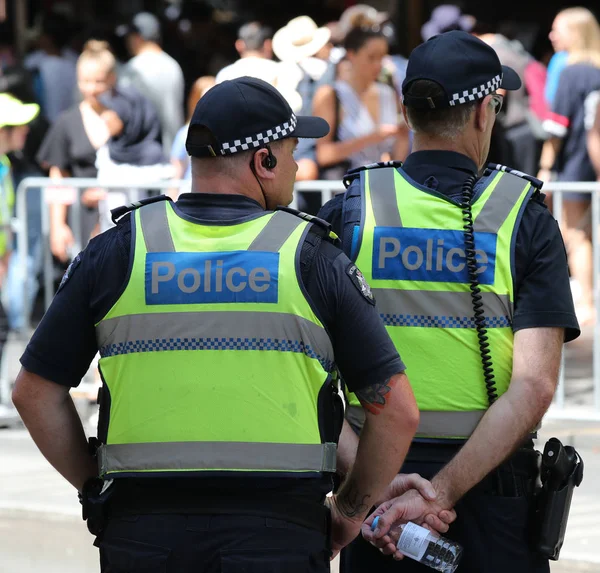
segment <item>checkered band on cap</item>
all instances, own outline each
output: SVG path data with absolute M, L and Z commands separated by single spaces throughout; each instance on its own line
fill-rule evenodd
M 220 151 L 221 155 L 233 154 L 255 148 L 258 148 L 276 140 L 289 136 L 295 130 L 297 123 L 297 119 L 294 113 L 289 120 L 282 124 L 274 127 L 258 134 L 241 139 L 237 139 L 231 142 L 223 143 Z
M 497 90 L 500 86 L 502 81 L 502 75 L 497 75 L 486 83 L 475 87 L 470 90 L 465 90 L 461 92 L 453 94 L 451 99 L 449 102 L 450 106 L 458 105 L 476 101 L 483 98 Z

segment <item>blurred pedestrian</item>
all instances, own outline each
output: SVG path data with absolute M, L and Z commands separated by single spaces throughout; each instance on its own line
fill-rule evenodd
M 114 225 L 111 216 L 111 210 L 125 204 L 140 201 L 148 196 L 142 185 L 172 178 L 174 169 L 165 157 L 160 140 L 160 123 L 155 109 L 151 102 L 136 90 L 123 87 L 118 87 L 100 95 L 98 99 L 105 110 L 101 112 L 101 117 L 109 129 L 109 139 L 97 152 L 96 165 L 98 172 L 97 176 L 100 186 L 105 182 L 112 184 L 99 199 L 99 231 L 103 232 Z M 115 182 L 124 187 L 114 187 Z
M 347 169 L 386 159 L 402 160 L 407 156 L 409 146 L 408 131 L 404 123 L 399 121 L 398 98 L 393 88 L 377 81 L 382 69 L 382 62 L 388 51 L 388 43 L 380 28 L 372 25 L 362 26 L 363 21 L 360 17 L 355 23 L 355 27 L 347 34 L 344 43 L 348 65 L 345 79 L 338 79 L 333 86 L 326 85 L 319 88 L 315 95 L 313 106 L 314 113 L 326 119 L 331 126 L 331 133 L 317 142 L 316 157 L 320 168 L 327 171 L 327 179 L 341 179 Z
M 185 147 L 185 143 L 190 121 L 197 103 L 211 87 L 215 86 L 215 77 L 211 76 L 204 76 L 197 79 L 191 87 L 187 102 L 187 115 L 186 124 L 180 128 L 176 135 L 171 151 L 170 158 L 171 162 L 174 167 L 173 178 L 191 181 L 191 165 L 190 158 Z
M 279 66 L 273 59 L 272 41 L 273 33 L 271 28 L 257 21 L 253 21 L 244 24 L 239 28 L 235 44 L 235 48 L 240 57 L 237 61 L 221 69 L 216 76 L 216 83 L 245 76 L 256 77 L 272 85 L 276 85 Z
M 293 79 L 291 83 L 284 77 L 281 82 L 279 78 L 280 70 L 280 63 L 273 60 L 273 49 L 272 44 L 273 32 L 271 28 L 257 21 L 244 24 L 238 31 L 238 38 L 235 43 L 235 47 L 241 58 L 220 70 L 216 76 L 216 83 L 241 77 L 254 77 L 262 80 L 277 88 L 284 96 L 294 111 L 300 113 L 302 106 L 302 98 L 296 89 L 297 79 Z
M 587 97 L 593 97 L 600 88 L 600 26 L 592 13 L 586 8 L 576 7 L 563 10 L 557 15 L 554 29 L 566 28 L 573 42 L 566 46 L 569 55 L 566 66 L 562 72 L 552 107 L 552 116 L 544 123 L 544 127 L 551 137 L 544 145 L 540 162 L 538 177 L 544 180 L 550 180 L 554 171 L 557 181 L 592 181 L 596 179 L 596 174 L 588 154 L 586 123 Z M 595 320 L 593 285 L 593 265 L 590 216 L 590 195 L 585 193 L 569 193 L 564 195 L 563 210 L 565 237 L 572 277 L 577 281 L 581 293 L 576 302 L 578 318 L 581 324 L 592 324 Z
M 79 90 L 83 98 L 80 103 L 63 113 L 48 132 L 38 153 L 38 160 L 49 172 L 50 177 L 57 181 L 66 177 L 78 177 L 95 178 L 97 174 L 96 161 L 96 151 L 106 143 L 110 136 L 108 128 L 100 114 L 106 109 L 100 102 L 99 97 L 104 93 L 114 89 L 116 82 L 116 61 L 106 42 L 91 40 L 86 43 L 77 63 L 77 77 Z M 50 247 L 54 256 L 63 263 L 71 259 L 74 254 L 72 250 L 75 240 L 67 219 L 68 200 L 55 197 L 50 207 Z M 104 195 L 104 191 L 96 188 L 85 190 L 80 197 L 84 207 L 81 214 L 81 224 L 82 236 L 78 239 L 85 243 L 90 236 L 98 221 L 98 201 Z
M 42 265 L 42 216 L 41 195 L 42 191 L 40 187 L 28 187 L 26 195 L 26 221 L 19 220 L 20 225 L 26 222 L 27 236 L 27 249 L 24 262 L 18 249 L 18 242 L 25 239 L 21 233 L 16 235 L 13 253 L 10 258 L 8 275 L 4 290 L 8 291 L 6 308 L 11 330 L 21 331 L 25 324 L 25 306 L 33 308 L 39 285 L 38 280 Z M 18 193 L 20 182 L 27 177 L 43 176 L 44 173 L 35 158 L 49 126 L 49 121 L 39 112 L 34 119 L 27 124 L 28 131 L 24 147 L 10 152 L 11 171 L 15 192 Z M 3 68 L 0 78 L 0 93 L 7 93 L 25 104 L 38 104 L 33 84 L 31 72 L 19 65 Z M 18 201 L 18 195 L 15 199 L 15 208 Z
M 311 114 L 313 100 L 317 85 L 327 70 L 332 44 L 330 43 L 331 31 L 326 27 L 319 28 L 309 16 L 300 16 L 290 21 L 275 33 L 272 44 L 273 51 L 281 62 L 278 73 L 278 82 L 296 90 L 302 99 L 301 114 Z
M 300 16 L 290 21 L 282 28 L 276 32 L 273 38 L 273 51 L 281 62 L 278 74 L 278 85 L 284 85 L 295 90 L 299 94 L 302 103 L 301 114 L 306 115 L 312 114 L 313 101 L 316 90 L 328 70 L 330 53 L 332 48 L 330 28 L 317 26 L 309 16 Z M 294 154 L 298 167 L 296 181 L 316 180 L 319 174 L 316 156 L 315 140 L 301 139 Z M 296 197 L 300 210 L 313 214 L 317 212 L 320 206 L 319 194 L 311 193 L 300 193 Z
M 40 107 L 36 104 L 25 104 L 8 93 L 0 93 L 0 289 L 4 289 L 9 271 L 9 262 L 11 257 L 12 243 L 11 221 L 15 198 L 13 176 L 8 153 L 23 151 L 28 133 L 28 126 L 40 112 Z M 7 314 L 0 300 L 0 361 L 7 337 L 9 326 Z M 24 285 L 22 281 L 20 285 L 23 291 Z
M 471 33 L 476 26 L 476 20 L 472 15 L 464 14 L 459 6 L 452 4 L 443 4 L 436 7 L 432 12 L 429 20 L 421 27 L 421 36 L 424 42 L 435 36 L 449 31 L 458 30 Z
M 133 87 L 150 100 L 155 107 L 160 120 L 163 149 L 168 157 L 175 135 L 184 122 L 183 108 L 184 102 L 184 77 L 180 64 L 161 48 L 161 28 L 159 20 L 152 14 L 147 12 L 141 12 L 133 17 L 126 31 L 126 42 L 129 53 L 133 56 L 122 68 L 119 73 L 119 85 L 126 87 Z
M 516 169 L 526 173 L 535 173 L 538 167 L 542 144 L 545 134 L 542 128 L 542 121 L 547 118 L 535 115 L 530 105 L 530 98 L 539 97 L 543 102 L 543 95 L 545 72 L 545 68 L 530 55 L 518 40 L 510 40 L 501 34 L 493 32 L 487 32 L 479 33 L 476 27 L 474 34 L 496 51 L 501 63 L 514 69 L 522 80 L 522 86 L 518 89 L 504 94 L 505 99 L 502 112 L 497 119 L 504 130 L 504 135 L 511 149 L 511 159 L 502 160 L 494 155 L 489 154 L 491 160 L 503 164 L 511 165 Z M 532 71 L 536 72 L 542 81 L 535 82 L 531 76 Z M 539 91 L 534 94 L 529 91 L 535 89 Z M 549 110 L 544 107 L 545 116 Z
M 564 14 L 559 13 L 553 22 L 549 36 L 554 52 L 548 64 L 547 78 L 546 82 L 545 95 L 548 104 L 552 105 L 558 88 L 560 76 L 567 63 L 569 56 L 569 52 L 572 48 L 576 40 L 577 29 L 570 25 L 570 18 L 563 18 Z
M 36 73 L 37 85 L 42 110 L 46 118 L 52 123 L 56 121 L 61 113 L 65 111 L 75 103 L 77 90 L 76 67 L 77 55 L 68 45 L 71 35 L 71 23 L 65 16 L 55 13 L 50 13 L 43 17 L 41 25 L 41 33 L 37 43 L 37 49 L 24 58 L 24 66 Z

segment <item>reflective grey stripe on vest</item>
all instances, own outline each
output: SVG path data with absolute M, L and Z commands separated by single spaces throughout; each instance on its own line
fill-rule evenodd
M 420 420 L 418 429 L 416 435 L 418 437 L 456 437 L 467 438 L 471 436 L 485 414 L 487 410 L 478 410 L 461 412 L 449 411 L 420 411 Z M 541 421 L 529 435 L 532 439 L 537 437 L 536 433 L 541 427 Z
M 470 292 L 461 292 L 382 289 L 372 289 L 379 312 L 385 324 L 389 326 L 422 326 L 460 328 L 474 328 L 474 314 L 471 296 Z M 513 310 L 508 296 L 482 292 L 483 309 L 486 319 L 486 327 L 509 327 L 512 321 Z
M 285 211 L 276 211 L 263 229 L 247 249 L 251 251 L 278 252 L 294 231 L 303 221 L 301 218 Z
M 396 169 L 392 167 L 371 169 L 367 171 L 368 177 L 368 183 L 371 195 L 371 202 L 373 209 L 376 227 L 401 227 L 402 223 L 398 207 L 395 182 L 395 175 Z
M 140 217 L 142 230 L 147 252 L 151 253 L 162 252 L 175 252 L 174 245 L 167 219 L 167 205 L 168 201 L 161 201 L 142 206 L 140 209 Z
M 497 234 L 505 221 L 516 204 L 525 188 L 531 184 L 528 181 L 510 173 L 503 173 L 499 181 L 480 212 L 477 216 L 474 222 L 474 230 L 477 232 L 487 232 Z
M 214 312 L 189 312 L 140 314 L 117 317 L 101 321 L 96 328 L 101 357 L 105 357 L 142 352 L 151 352 L 177 350 L 271 350 L 302 353 L 319 361 L 327 371 L 331 370 L 334 360 L 333 349 L 328 335 L 322 327 L 302 317 L 284 313 L 244 311 Z
M 100 475 L 119 473 L 159 470 L 169 471 L 216 470 L 257 470 L 315 472 L 334 472 L 336 468 L 336 443 L 314 444 L 262 443 L 242 442 L 172 442 L 166 443 L 111 444 L 101 446 L 98 452 L 98 459 Z
M 485 414 L 486 410 L 457 412 L 451 411 L 421 411 L 419 425 L 416 436 L 458 437 L 468 437 L 472 434 L 482 418 Z

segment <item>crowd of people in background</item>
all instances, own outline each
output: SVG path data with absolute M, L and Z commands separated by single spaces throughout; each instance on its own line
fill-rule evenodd
M 0 171 L 4 211 L 15 211 L 7 189 L 27 175 L 47 175 L 57 182 L 48 192 L 51 203 L 50 246 L 57 264 L 65 266 L 76 255 L 72 206 L 74 195 L 61 188 L 60 180 L 69 177 L 88 177 L 107 182 L 120 181 L 124 189 L 86 188 L 81 195 L 80 245 L 111 225 L 110 208 L 145 195 L 144 183 L 170 179 L 189 181 L 192 175 L 185 145 L 187 126 L 196 102 L 216 83 L 247 75 L 261 78 L 278 88 L 296 113 L 320 115 L 332 126 L 328 136 L 318 141 L 302 140 L 297 148 L 298 180 L 340 180 L 348 169 L 383 160 L 403 160 L 411 149 L 411 133 L 402 116 L 399 95 L 406 68 L 406 58 L 388 52 L 396 31 L 388 15 L 362 3 L 346 10 L 337 21 L 320 26 L 308 16 L 299 15 L 277 31 L 255 20 L 240 26 L 234 48 L 240 58 L 229 62 L 216 50 L 210 64 L 215 74 L 189 78 L 194 61 L 175 59 L 163 49 L 161 22 L 153 13 L 139 13 L 117 31 L 128 51 L 125 55 L 103 37 L 89 37 L 78 54 L 69 42 L 65 17 L 54 13 L 44 17 L 35 46 L 20 64 L 5 59 L 0 77 L 0 98 L 9 97 L 26 104 L 37 104 L 41 111 L 28 118 L 29 134 L 26 141 L 2 145 Z M 548 65 L 535 59 L 518 39 L 475 19 L 452 4 L 437 7 L 421 30 L 423 42 L 442 32 L 458 29 L 474 34 L 495 49 L 502 63 L 516 69 L 524 81 L 521 89 L 507 96 L 494 132 L 489 160 L 538 176 L 545 181 L 595 181 L 600 174 L 600 27 L 594 15 L 585 8 L 568 8 L 557 15 L 549 35 L 555 52 Z M 594 323 L 590 194 L 568 194 L 563 209 L 565 236 L 572 276 L 577 287 L 581 324 Z M 17 286 L 5 290 L 10 326 L 17 329 L 23 325 L 23 261 L 0 267 L 0 279 Z M 28 278 L 39 272 L 42 233 L 38 192 L 28 192 Z M 307 193 L 297 197 L 299 207 L 315 214 L 320 206 L 318 195 Z M 0 127 L 0 131 L 16 128 L 9 117 Z M 33 280 L 28 292 L 32 302 L 38 288 Z

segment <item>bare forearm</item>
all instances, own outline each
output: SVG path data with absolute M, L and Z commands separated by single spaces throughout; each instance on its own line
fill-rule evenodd
M 51 229 L 57 228 L 67 223 L 67 207 L 65 204 L 53 203 L 50 206 L 50 221 Z
M 555 137 L 549 139 L 544 142 L 540 159 L 540 169 L 551 170 L 553 167 L 557 157 L 562 141 L 558 138 L 553 138 Z
M 487 412 L 471 437 L 455 457 L 433 478 L 432 483 L 439 494 L 438 498 L 445 507 L 452 508 L 460 498 L 511 455 L 525 440 L 530 432 L 537 426 L 549 405 L 547 401 L 542 401 L 530 392 L 517 386 L 502 396 Z
M 337 451 L 337 473 L 344 478 L 350 471 L 355 461 L 359 442 L 359 438 L 352 429 L 349 423 L 345 419 L 340 436 Z
M 344 515 L 350 518 L 364 518 L 369 509 L 381 496 L 400 469 L 418 425 L 418 410 L 407 378 L 403 375 L 398 375 L 391 378 L 387 383 L 372 387 L 370 392 L 357 393 L 367 411 L 365 423 L 361 433 L 354 463 L 336 497 L 337 504 Z
M 518 330 L 514 336 L 512 377 L 508 391 L 491 406 L 465 445 L 453 459 L 432 481 L 441 504 L 450 508 L 468 491 L 516 450 L 526 437 L 538 424 L 551 403 L 558 379 L 564 334 L 564 329 L 551 326 Z
M 70 395 L 61 388 L 50 395 L 32 391 L 32 377 L 45 380 L 22 371 L 17 380 L 13 394 L 13 400 L 24 423 L 41 452 L 54 468 L 80 492 L 86 480 L 98 473 L 96 464 L 89 453 L 86 437 L 82 425 Z M 46 380 L 45 384 L 54 384 Z
M 345 141 L 336 142 L 330 141 L 318 142 L 316 150 L 316 156 L 319 165 L 325 167 L 336 164 L 346 159 L 355 153 L 360 151 L 364 148 L 374 143 L 374 134 L 368 135 Z
M 597 177 L 600 177 L 600 126 L 596 127 L 596 125 L 588 134 L 587 144 L 588 146 L 588 154 L 595 170 Z

